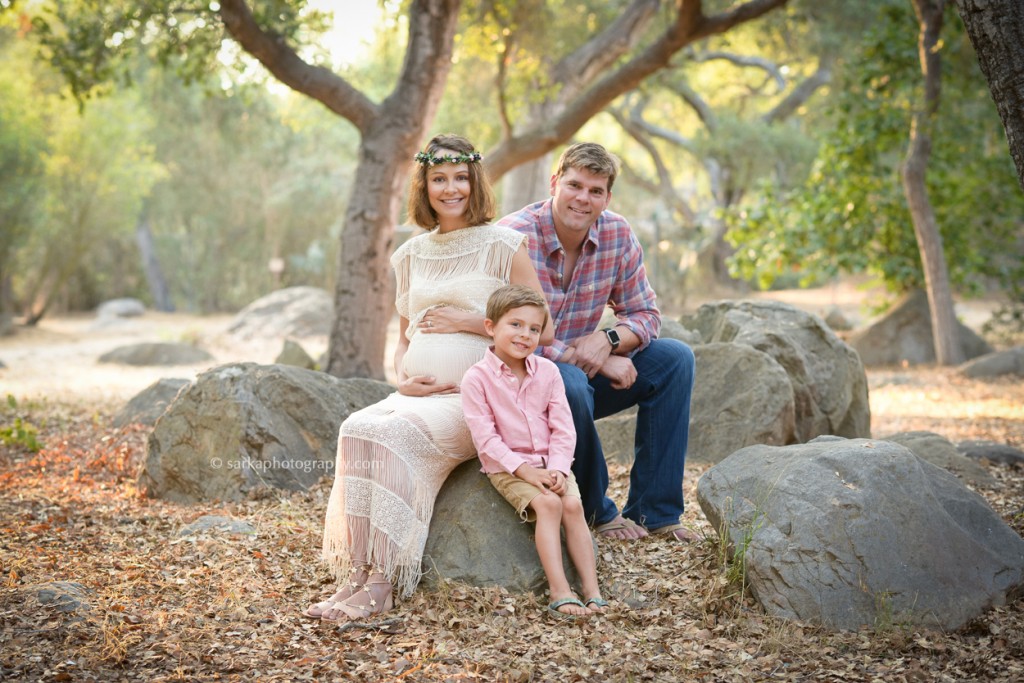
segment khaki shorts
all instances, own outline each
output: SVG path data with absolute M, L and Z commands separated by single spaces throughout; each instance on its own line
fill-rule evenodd
M 536 522 L 536 516 L 533 510 L 529 508 L 529 503 L 538 495 L 542 495 L 539 488 L 508 472 L 502 472 L 487 475 L 495 489 L 513 506 L 523 521 L 528 522 Z M 566 495 L 581 498 L 577 483 L 571 470 L 566 478 Z

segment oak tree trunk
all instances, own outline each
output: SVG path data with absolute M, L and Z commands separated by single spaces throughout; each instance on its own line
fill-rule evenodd
M 1011 155 L 1016 167 L 1020 184 L 1024 189 L 1024 4 L 1019 0 L 956 0 L 958 9 L 978 58 L 981 70 L 987 81 L 1005 130 Z
M 939 365 L 956 365 L 964 361 L 964 353 L 958 335 L 952 295 L 942 241 L 933 209 L 929 199 L 925 182 L 935 118 L 939 101 L 941 78 L 938 45 L 942 25 L 945 0 L 911 0 L 920 23 L 919 53 L 924 81 L 924 99 L 913 115 L 908 151 L 902 170 L 902 179 L 922 261 L 931 316 L 936 358 Z
M 347 209 L 342 233 L 334 298 L 335 321 L 330 337 L 327 372 L 337 376 L 356 376 L 383 379 L 384 353 L 388 324 L 394 311 L 394 280 L 389 261 L 403 193 L 403 183 L 409 167 L 409 155 L 394 153 L 408 149 L 399 139 L 400 129 L 383 125 L 363 136 L 353 190 Z
M 502 182 L 502 193 L 501 214 L 505 215 L 518 210 L 529 204 L 546 199 L 550 193 L 550 186 L 549 182 L 552 171 L 553 155 L 546 154 L 541 157 L 516 167 L 505 175 Z

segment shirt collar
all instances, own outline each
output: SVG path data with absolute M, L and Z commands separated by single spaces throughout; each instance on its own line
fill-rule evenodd
M 485 363 L 489 369 L 495 376 L 499 377 L 505 374 L 512 374 L 511 369 L 495 354 L 493 344 L 486 351 L 484 357 Z M 525 359 L 527 374 L 531 376 L 535 374 L 538 362 L 536 356 L 532 354 Z

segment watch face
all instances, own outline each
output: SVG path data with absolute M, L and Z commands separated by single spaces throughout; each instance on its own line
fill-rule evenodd
M 609 329 L 604 331 L 605 332 L 614 350 L 620 343 L 620 338 L 618 333 L 613 329 Z

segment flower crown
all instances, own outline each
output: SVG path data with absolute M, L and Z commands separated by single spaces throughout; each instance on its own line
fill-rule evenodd
M 446 163 L 456 164 L 478 162 L 482 161 L 483 157 L 479 152 L 461 153 L 457 155 L 449 154 L 441 156 L 433 155 L 426 152 L 420 152 L 415 155 L 414 160 L 422 165 L 431 167 Z

